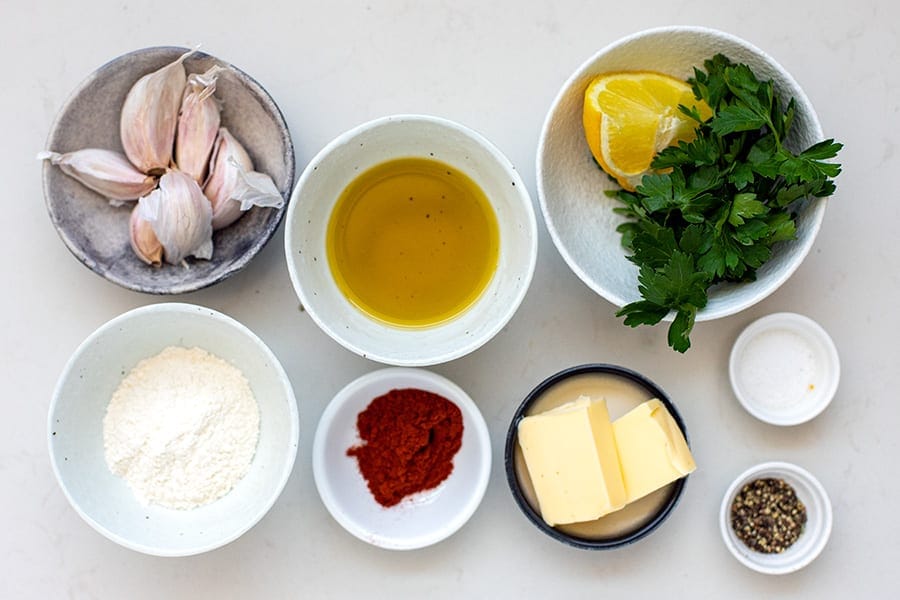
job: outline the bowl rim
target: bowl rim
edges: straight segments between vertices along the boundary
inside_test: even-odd
[[[507,325],[517,312],[530,288],[537,262],[538,240],[537,219],[530,194],[518,171],[501,150],[483,135],[463,124],[446,118],[427,114],[399,113],[380,117],[355,125],[331,140],[310,160],[294,186],[287,211],[284,244],[287,267],[294,291],[305,311],[321,330],[346,349],[362,357],[387,365],[401,367],[425,367],[445,363],[466,356],[489,342]],[[301,210],[300,193],[319,166],[335,151],[360,135],[376,128],[411,121],[429,123],[457,131],[470,138],[489,153],[513,183],[525,213],[526,220],[524,224],[528,241],[528,257],[527,266],[521,277],[521,284],[514,298],[509,302],[505,312],[480,338],[474,338],[450,352],[409,359],[393,357],[382,351],[371,351],[345,338],[340,327],[328,324],[318,312],[315,300],[306,288],[306,284],[302,281],[294,260],[297,244],[292,234],[290,225],[296,218],[296,211]],[[444,327],[453,322],[455,318],[436,325],[432,329]],[[395,328],[389,325],[379,323],[380,327]]]
[[[385,367],[364,374],[349,382],[335,394],[326,406],[318,422],[313,440],[312,457],[313,478],[321,501],[333,519],[348,532],[360,540],[381,548],[400,551],[420,549],[440,542],[452,535],[465,525],[481,504],[489,483],[492,463],[492,453],[489,431],[480,409],[466,392],[458,385],[446,377],[428,370],[414,367]],[[406,377],[427,384],[433,384],[451,391],[453,397],[447,399],[458,405],[463,413],[465,426],[472,428],[482,452],[479,457],[477,477],[471,478],[472,490],[467,502],[460,505],[459,511],[451,521],[439,525],[431,534],[405,540],[365,529],[338,508],[341,503],[329,482],[325,460],[325,439],[339,409],[356,395],[360,389],[374,382],[389,381],[401,377]]]
[[[70,505],[84,521],[103,536],[121,546],[144,554],[166,557],[176,557],[196,555],[220,548],[236,540],[253,527],[268,513],[282,493],[293,470],[299,446],[299,415],[293,387],[287,374],[277,357],[260,338],[247,327],[232,317],[210,308],[199,305],[177,302],[168,302],[142,306],[127,311],[109,320],[97,328],[82,341],[68,359],[55,385],[48,411],[46,435],[51,466],[58,485]],[[86,350],[99,338],[118,327],[121,323],[147,314],[175,312],[189,314],[201,313],[221,324],[235,329],[254,343],[255,347],[264,353],[278,377],[285,392],[290,418],[290,433],[288,457],[271,497],[241,528],[217,540],[189,549],[174,551],[159,547],[134,542],[104,526],[82,509],[70,492],[64,481],[53,447],[54,418],[66,383],[73,371],[77,361]]]
[[[253,92],[274,118],[285,145],[285,159],[287,191],[278,193],[284,198],[284,205],[272,212],[272,217],[266,221],[266,227],[240,258],[234,261],[224,270],[208,280],[181,282],[166,288],[149,288],[95,269],[93,258],[60,227],[50,199],[50,173],[53,166],[47,161],[42,161],[42,190],[46,208],[55,231],[71,254],[93,273],[108,281],[128,290],[159,296],[176,295],[200,290],[224,281],[243,269],[268,243],[279,227],[287,210],[296,173],[296,159],[294,145],[285,116],[268,91],[253,77],[235,65],[218,57],[199,50],[199,45],[193,49],[179,46],[162,45],[138,48],[112,58],[90,72],[68,95],[58,110],[49,128],[45,142],[45,148],[50,148],[63,118],[77,98],[103,74],[125,59],[151,52],[164,52],[183,53],[194,50],[190,58],[210,59],[226,67],[251,88]]]
[[[546,227],[554,245],[566,264],[581,281],[597,294],[615,306],[620,308],[629,302],[593,278],[579,265],[566,246],[550,215],[545,180],[543,162],[546,140],[552,128],[552,121],[569,89],[590,71],[591,66],[604,55],[622,46],[639,39],[675,33],[695,33],[716,37],[745,48],[765,60],[788,81],[793,82],[796,88],[795,100],[798,106],[804,106],[808,112],[813,136],[819,140],[824,139],[824,132],[814,107],[803,89],[792,75],[768,53],[746,40],[733,34],[710,27],[694,25],[670,25],[639,30],[609,43],[583,61],[564,82],[555,95],[546,114],[540,131],[535,161],[535,169],[537,196]],[[811,250],[823,222],[828,197],[810,199],[810,234],[807,243],[796,247],[793,258],[778,276],[774,277],[758,297],[745,299],[741,302],[714,310],[705,307],[697,312],[696,322],[712,320],[729,316],[745,310],[769,296],[782,286],[797,270]],[[671,311],[663,320],[670,321],[675,317]]]
[[[797,571],[808,565],[817,558],[827,544],[833,525],[833,511],[830,499],[824,487],[815,476],[805,469],[793,463],[782,461],[768,461],[751,466],[735,478],[724,493],[719,512],[719,523],[722,540],[733,556],[746,567],[761,573],[773,575],[781,575]],[[776,565],[765,565],[750,558],[758,553],[748,549],[747,553],[740,552],[738,544],[742,544],[733,533],[730,523],[730,507],[740,487],[748,481],[763,476],[776,476],[780,473],[785,473],[798,479],[808,486],[822,509],[822,528],[816,530],[817,538],[806,554],[791,563],[785,555],[767,555],[782,559]]]
[[[551,387],[572,376],[591,373],[599,373],[616,375],[644,387],[664,404],[681,431],[689,448],[690,442],[686,426],[677,408],[661,388],[647,377],[629,368],[609,363],[588,363],[564,369],[546,378],[533,389],[519,405],[512,418],[507,432],[504,455],[504,462],[507,482],[513,497],[524,515],[541,531],[556,540],[577,548],[593,550],[608,550],[624,547],[644,538],[657,529],[670,515],[679,503],[684,492],[689,474],[675,481],[670,495],[666,502],[650,520],[632,532],[615,537],[596,540],[583,538],[568,534],[548,525],[522,494],[515,468],[515,455],[518,425],[533,402]]]
[[[841,368],[839,354],[832,338],[818,322],[803,314],[791,312],[776,312],[758,318],[745,327],[734,341],[729,357],[729,377],[733,393],[745,410],[760,421],[779,426],[791,426],[806,423],[822,413],[830,404],[836,394],[839,385]],[[777,410],[768,410],[754,403],[740,386],[738,374],[741,368],[741,354],[751,340],[765,332],[782,326],[806,340],[821,345],[826,355],[827,384],[823,393],[819,394],[815,403],[808,404],[804,409],[793,416],[780,414]]]

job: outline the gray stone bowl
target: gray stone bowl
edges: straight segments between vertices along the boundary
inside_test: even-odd
[[[43,167],[43,189],[49,215],[62,240],[77,259],[97,274],[125,288],[150,294],[178,294],[197,290],[224,280],[246,266],[274,234],[286,210],[294,178],[294,151],[286,122],[275,102],[257,82],[241,70],[210,55],[197,51],[184,62],[187,73],[204,72],[215,63],[229,68],[219,76],[216,95],[222,102],[221,122],[245,147],[253,161],[255,169],[270,176],[285,199],[285,206],[280,209],[254,207],[232,225],[214,233],[214,252],[211,260],[187,259],[188,267],[168,265],[152,267],[140,261],[131,249],[128,224],[132,203],[115,208],[105,199],[46,161]],[[138,78],[167,64],[189,49],[179,47],[152,47],[125,54],[100,67],[75,90],[60,111],[48,137],[46,149],[62,153],[91,147],[122,151],[119,130],[120,109],[127,93]]]

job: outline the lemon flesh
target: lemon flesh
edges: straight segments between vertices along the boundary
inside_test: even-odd
[[[650,166],[653,159],[661,150],[678,142],[693,140],[698,123],[680,111],[679,106],[694,107],[705,121],[713,113],[704,101],[695,99],[691,87],[685,82],[667,75],[651,72],[624,72],[600,75],[591,81],[585,92],[583,119],[585,135],[591,152],[604,171],[614,177],[623,188],[633,191],[644,175],[651,171]]]

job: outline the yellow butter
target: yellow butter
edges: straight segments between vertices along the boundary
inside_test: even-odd
[[[519,422],[518,439],[538,502],[542,517],[550,526],[593,520],[626,505],[626,496],[611,424],[605,400],[592,400],[586,396],[581,397],[545,413],[526,417]]]
[[[665,406],[657,398],[641,404],[612,423],[628,503],[636,500],[690,473],[697,468],[681,430]]]

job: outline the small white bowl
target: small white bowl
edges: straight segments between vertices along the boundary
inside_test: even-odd
[[[628,260],[616,228],[625,218],[612,211],[620,202],[603,192],[617,187],[593,160],[585,139],[582,122],[583,96],[587,85],[596,76],[605,72],[648,70],[686,79],[716,53],[723,53],[733,61],[748,64],[760,78],[773,79],[777,93],[785,100],[792,96],[796,101],[796,114],[787,144],[792,147],[805,148],[823,139],[823,133],[814,109],[801,87],[779,63],[759,48],[730,34],[702,27],[675,26],[646,30],[612,43],[583,63],[563,85],[546,116],[539,143],[536,166],[538,196],[550,236],[565,261],[577,276],[594,291],[618,307],[640,299],[636,266]],[[770,259],[759,269],[754,282],[720,284],[710,289],[708,305],[697,313],[696,321],[703,321],[728,316],[751,306],[771,294],[793,274],[810,250],[822,222],[826,205],[825,199],[816,199],[807,203],[798,214],[796,239],[776,245]]]
[[[136,551],[159,556],[186,556],[213,550],[238,538],[262,518],[278,498],[292,470],[298,446],[299,428],[297,407],[290,381],[274,354],[255,334],[234,319],[205,307],[179,303],[167,303],[141,307],[125,313],[101,326],[78,347],[60,375],[50,406],[48,424],[49,451],[54,474],[71,505],[88,524],[114,542]],[[260,428],[257,449],[248,472],[228,494],[213,502],[187,511],[141,504],[123,479],[111,473],[104,456],[103,420],[109,400],[124,376],[141,360],[172,346],[201,347],[238,367],[249,382],[260,410]]]
[[[811,420],[827,407],[835,395],[840,377],[840,363],[838,353],[832,339],[820,325],[808,317],[793,313],[784,312],[769,315],[756,320],[743,330],[732,347],[729,364],[729,373],[732,387],[737,398],[747,411],[760,420],[777,425],[795,425]]]
[[[450,536],[465,524],[478,507],[487,488],[491,466],[491,446],[486,424],[476,405],[462,389],[448,379],[426,370],[407,368],[387,368],[368,373],[351,382],[335,395],[321,416],[313,442],[313,472],[319,494],[326,508],[336,521],[357,538],[379,547],[395,550],[411,550],[434,544]],[[373,399],[395,389],[416,388],[443,396],[458,406],[463,414],[463,436],[461,448],[453,460],[453,469],[449,477],[435,488],[410,496],[391,508],[382,507],[372,496],[354,458],[347,455],[347,450],[360,442],[356,425],[357,417]]]
[[[436,117],[417,115],[395,115],[365,123],[339,136],[317,154],[304,171],[295,187],[287,214],[285,234],[285,253],[292,283],[305,310],[323,331],[347,349],[372,360],[398,366],[424,366],[450,361],[472,352],[487,342],[505,326],[517,310],[531,282],[537,255],[536,219],[529,194],[517,171],[499,150],[481,135],[457,123]],[[344,189],[355,177],[371,167],[389,160],[404,157],[433,158],[459,169],[475,181],[490,200],[498,221],[500,240],[498,266],[490,282],[477,301],[456,318],[430,327],[398,327],[378,321],[359,310],[343,295],[334,282],[326,252],[326,232],[333,207]]]
[[[830,500],[824,488],[816,478],[803,468],[787,462],[766,462],[750,468],[736,478],[724,495],[720,510],[720,529],[725,544],[738,561],[756,571],[768,574],[784,574],[796,571],[808,565],[819,555],[825,546],[831,533],[833,516]],[[736,495],[745,484],[759,478],[774,478],[781,479],[793,487],[799,500],[804,504],[807,512],[807,522],[799,539],[782,553],[766,554],[749,549],[736,535],[731,525],[730,510]]]

